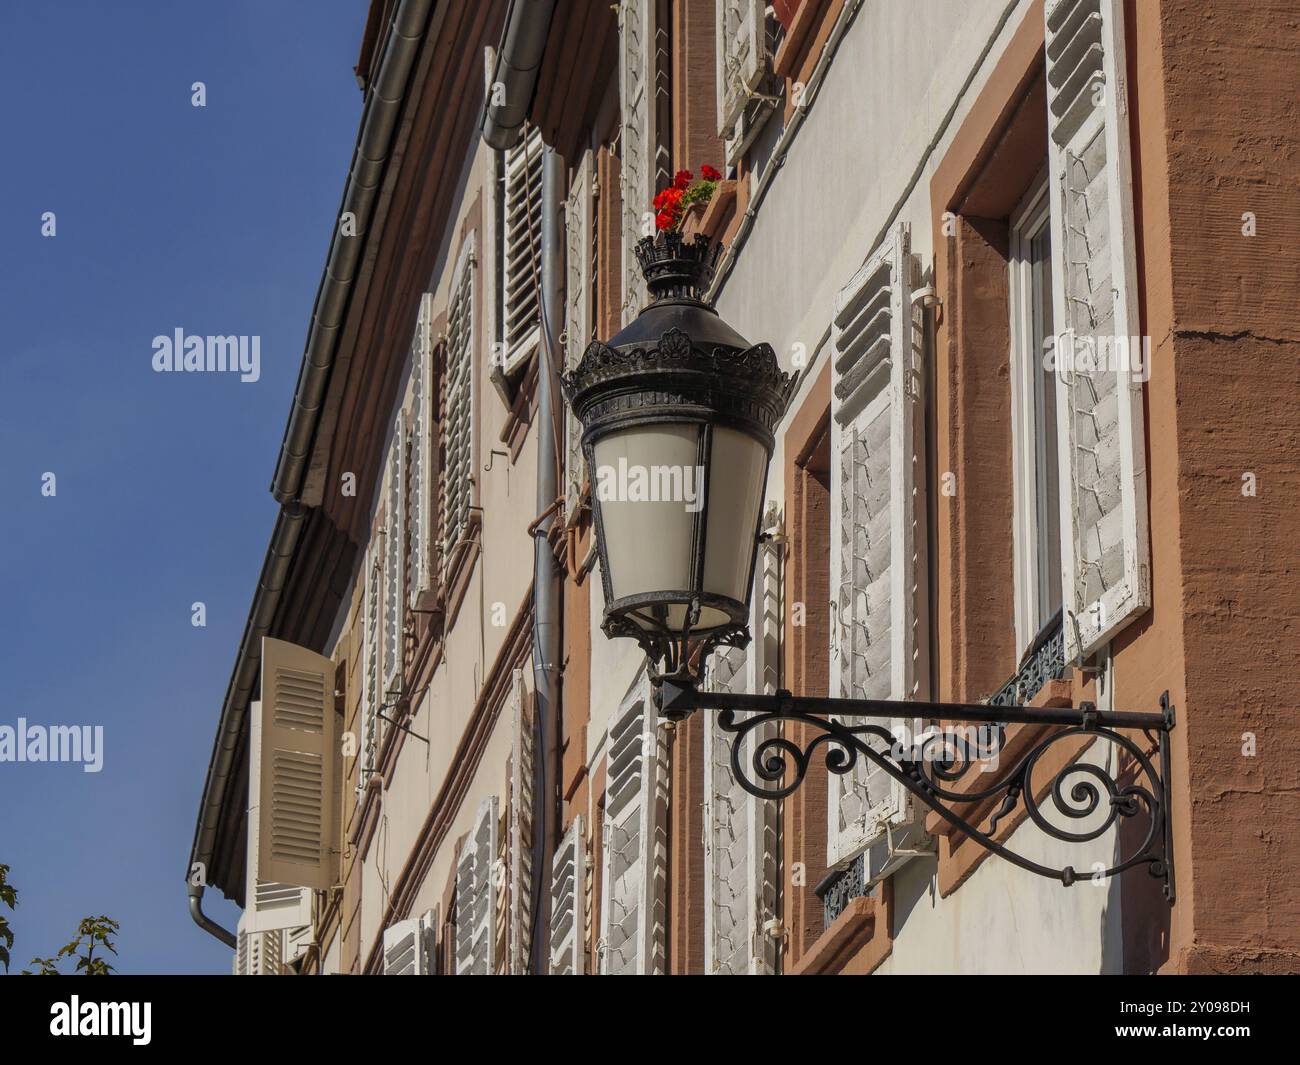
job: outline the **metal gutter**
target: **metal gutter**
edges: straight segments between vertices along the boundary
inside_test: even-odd
[[[392,142],[415,56],[424,35],[433,0],[402,0],[387,34],[379,72],[371,83],[336,225],[333,230],[326,266],[316,295],[306,347],[293,402],[270,490],[278,502],[284,503],[298,496],[303,482],[330,373],[336,357],[339,333],[348,305],[380,184],[388,163]],[[346,212],[355,218],[355,236],[343,234],[342,220]]]
[[[506,25],[485,101],[481,129],[483,139],[492,148],[504,151],[517,145],[521,138],[534,95],[555,5],[554,0],[511,0],[506,16]],[[493,103],[499,95],[502,102]]]
[[[205,783],[186,879],[202,881],[189,887],[190,912],[198,926],[233,947],[236,938],[201,912],[202,899],[211,865],[234,760],[243,731],[247,705],[259,673],[261,640],[270,630],[308,511],[298,500],[320,418],[321,406],[337,351],[340,328],[347,308],[378,190],[389,161],[393,138],[416,54],[425,33],[434,0],[401,0],[387,32],[379,71],[371,84],[322,279],[317,291],[306,348],[270,492],[281,504],[229,683]],[[355,236],[343,235],[341,221],[345,211],[355,216]]]

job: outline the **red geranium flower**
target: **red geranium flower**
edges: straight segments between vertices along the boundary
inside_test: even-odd
[[[656,216],[656,227],[660,230],[666,230],[672,227],[675,221],[674,215],[668,211],[660,211]]]
[[[717,169],[705,163],[702,167],[702,177],[706,180],[711,180],[715,181],[722,179],[722,175]]]
[[[694,176],[690,170],[683,169],[677,172],[674,179],[673,187],[678,190],[685,190]]]

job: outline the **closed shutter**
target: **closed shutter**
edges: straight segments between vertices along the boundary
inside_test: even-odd
[[[1088,656],[1151,603],[1141,379],[1127,368],[1142,349],[1138,308],[1122,5],[1112,0],[1059,0],[1046,7],[1049,156],[1060,452],[1062,589],[1067,660]]]
[[[592,288],[591,254],[593,225],[592,155],[589,150],[584,153],[576,171],[565,208],[566,228],[566,281],[565,370],[573,370],[592,336],[591,292]],[[582,426],[567,403],[565,409],[565,514],[570,525],[578,516],[586,473],[581,444]]]
[[[655,0],[624,0],[618,6],[620,41],[619,73],[621,126],[620,143],[620,177],[623,221],[622,226],[623,325],[635,318],[646,301],[646,286],[633,250],[641,237],[653,235],[652,221],[648,217],[654,195],[658,161],[654,91],[655,81]]]
[[[832,522],[832,586],[838,589],[832,602],[831,651],[832,696],[862,699],[914,699],[922,677],[917,663],[922,641],[918,629],[923,569],[918,554],[924,547],[923,513],[918,493],[923,488],[918,385],[920,377],[912,325],[911,290],[913,274],[909,229],[900,224],[837,297],[833,315]],[[887,773],[860,756],[852,773],[830,775],[828,826],[828,865],[841,865],[866,848],[887,829],[912,819],[911,795]],[[917,727],[914,719],[892,719],[889,724],[897,737]],[[889,746],[882,740],[874,740],[877,750]]]
[[[497,853],[498,801],[493,795],[481,804],[473,828],[458,858],[456,877],[456,933],[455,958],[457,975],[490,975],[495,973],[496,919],[493,870]]]
[[[473,422],[474,396],[473,354],[475,342],[473,281],[474,273],[474,245],[471,239],[463,249],[457,267],[449,312],[446,348],[445,457],[443,490],[442,553],[444,567],[451,564],[466,533],[472,500],[474,426]]]
[[[737,783],[731,761],[736,736],[721,729],[715,715],[707,715],[704,743],[705,844],[704,849],[705,900],[705,971],[711,974],[769,974],[775,970],[775,942],[763,933],[763,926],[776,915],[778,834],[777,803],[750,795]],[[754,638],[747,652],[727,647],[714,654],[705,680],[709,689],[718,692],[770,694],[777,688],[776,660],[779,654],[780,609],[779,594],[779,551],[770,540],[760,545],[756,563],[752,629]],[[768,725],[748,736],[739,755],[742,765],[751,766],[756,746],[776,734]]]
[[[504,182],[502,200],[502,315],[503,333],[500,368],[508,376],[519,370],[537,350],[540,340],[540,267],[543,146],[540,131],[534,128],[529,131],[517,146],[504,152]]]
[[[383,975],[428,975],[432,973],[431,933],[436,927],[436,911],[430,911],[419,917],[398,921],[383,931]]]
[[[609,729],[607,741],[607,784],[603,841],[604,853],[601,901],[601,971],[605,974],[661,974],[664,970],[667,842],[666,837],[666,754],[657,725],[648,679],[641,675],[625,699]]]
[[[400,411],[396,419],[388,468],[387,519],[385,538],[383,646],[383,690],[386,696],[402,691],[403,632],[405,615],[404,580],[405,540],[405,482],[406,420],[405,411]]]
[[[586,849],[582,815],[576,815],[553,857],[551,873],[551,941],[549,947],[550,971],[551,975],[582,975],[586,974],[585,915]]]
[[[412,402],[408,515],[409,527],[409,604],[414,609],[427,609],[426,594],[431,590],[434,557],[432,551],[434,517],[433,512],[432,473],[435,468],[433,428],[435,423],[432,318],[432,294],[422,295],[412,347]]]
[[[717,46],[716,51],[716,68],[719,136],[728,141],[736,135],[738,122],[753,94],[759,87],[767,70],[766,24],[766,4],[761,0],[717,0],[716,13]]]
[[[263,879],[258,875],[260,802],[261,790],[262,702],[254,699],[249,706],[250,737],[249,794],[249,810],[245,872],[246,878],[245,896],[246,907],[241,926],[251,933],[290,928],[311,923],[312,894],[308,888],[283,884]]]
[[[533,918],[533,879],[534,719],[525,688],[523,670],[517,669],[513,671],[511,697],[512,739],[509,821],[509,971],[513,974],[527,974],[529,967],[529,948]]]
[[[363,618],[363,672],[358,755],[361,761],[357,786],[358,794],[363,793],[370,778],[377,768],[380,727],[379,710],[381,702],[380,677],[380,628],[382,573],[381,541],[375,540],[366,555]]]
[[[257,868],[259,879],[327,891],[335,882],[337,805],[332,761],[339,749],[333,689],[335,667],[331,660],[288,642],[264,638],[262,644],[260,765]]]

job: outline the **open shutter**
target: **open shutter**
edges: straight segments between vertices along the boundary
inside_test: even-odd
[[[532,898],[533,880],[534,719],[525,689],[523,671],[517,668],[513,673],[511,697],[512,725],[512,743],[509,821],[509,971],[513,974],[527,974],[529,967],[529,944],[532,930],[533,912]]]
[[[1067,660],[1088,656],[1151,603],[1141,375],[1129,369],[1142,354],[1138,309],[1122,6],[1113,0],[1059,0],[1046,6],[1049,151],[1058,424],[1060,447],[1062,589]]]
[[[406,417],[404,411],[399,411],[395,424],[388,472],[387,521],[385,537],[383,647],[383,690],[386,695],[400,691],[402,683],[404,606],[405,514],[405,485]]]
[[[454,287],[448,315],[448,330],[446,346],[445,458],[443,491],[442,548],[443,565],[451,564],[466,533],[472,499],[473,472],[474,346],[474,244],[471,238],[462,250],[456,270]]]
[[[839,589],[832,603],[831,662],[832,696],[865,699],[909,699],[918,697],[920,636],[918,632],[920,552],[925,542],[919,493],[923,484],[918,404],[919,370],[912,327],[911,289],[913,274],[909,229],[901,223],[836,297],[833,322],[832,513],[832,585]],[[893,826],[912,820],[911,794],[886,773],[860,756],[851,774],[830,774],[828,826],[828,865],[843,865]],[[890,724],[897,737],[917,728],[915,719],[893,719]]]
[[[497,853],[498,800],[493,795],[481,804],[471,834],[467,839],[458,859],[456,877],[456,941],[455,958],[457,975],[490,975],[495,973],[496,913],[493,885],[493,869]]]
[[[646,286],[634,253],[637,240],[653,234],[652,222],[648,217],[651,210],[658,163],[654,92],[655,80],[655,0],[624,0],[618,6],[620,41],[619,71],[621,124],[620,147],[620,179],[623,222],[622,227],[623,325],[635,318],[646,301]]]
[[[604,852],[601,909],[602,974],[660,974],[664,971],[667,842],[666,837],[666,754],[658,728],[648,680],[643,674],[637,679],[610,726],[607,742],[607,783],[603,842]]]
[[[532,128],[518,145],[504,153],[504,182],[502,202],[502,288],[503,338],[500,353],[500,370],[509,377],[519,370],[537,350],[540,340],[540,261],[543,157],[544,147],[539,129]]]
[[[716,68],[719,134],[726,141],[736,136],[737,123],[752,95],[759,87],[767,68],[766,43],[766,4],[761,0],[718,0],[716,7]]]
[[[433,454],[434,386],[432,319],[432,294],[422,295],[412,347],[412,410],[408,515],[409,527],[409,605],[415,609],[427,609],[427,594],[432,590],[433,556],[431,550],[433,523],[431,480],[436,461]]]
[[[435,911],[428,911],[422,916],[396,922],[383,931],[383,975],[430,975],[433,970],[433,956],[431,947],[436,928],[437,915]]]
[[[259,830],[261,786],[262,706],[259,699],[250,702],[249,717],[250,726],[249,813],[247,833],[245,911],[240,927],[251,933],[291,928],[311,923],[312,895],[310,889],[264,880],[259,875]]]
[[[380,541],[374,541],[367,554],[365,564],[365,585],[363,605],[363,671],[359,729],[360,734],[357,751],[361,762],[358,776],[357,791],[359,795],[363,793],[371,776],[377,768],[379,733],[378,711],[381,700],[379,672],[380,666],[380,626],[382,571]]]
[[[735,735],[722,730],[715,715],[708,715],[704,739],[705,869],[705,971],[711,974],[769,974],[775,970],[775,942],[763,933],[765,923],[776,916],[778,834],[777,803],[750,795],[737,783],[731,763]],[[776,690],[776,659],[779,654],[780,614],[779,581],[780,552],[773,541],[761,543],[756,564],[751,626],[754,638],[747,652],[732,647],[717,651],[711,660],[705,682],[711,691],[768,694]],[[769,725],[746,739],[739,757],[743,765],[751,765],[756,745],[776,734]],[[777,523],[774,515],[764,521],[765,530]]]
[[[576,170],[565,209],[566,225],[566,280],[565,371],[572,370],[580,359],[592,335],[591,288],[591,257],[593,222],[592,159],[590,150],[584,153]],[[578,516],[586,473],[581,444],[582,426],[567,403],[565,409],[565,512],[567,521],[572,524]]]
[[[584,975],[586,971],[585,926],[585,899],[586,855],[582,816],[577,814],[553,856],[551,875],[551,918],[550,971],[551,975]]]
[[[258,814],[258,877],[263,880],[326,891],[335,883],[337,806],[332,761],[339,749],[334,701],[334,664],[327,658],[288,642],[267,638],[262,639],[259,809]]]

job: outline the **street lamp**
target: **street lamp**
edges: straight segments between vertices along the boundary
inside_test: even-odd
[[[660,668],[651,675],[659,714],[677,720],[699,710],[715,711],[720,728],[732,734],[731,769],[738,784],[757,797],[779,799],[799,788],[819,748],[828,773],[852,774],[861,759],[881,768],[957,831],[1021,868],[1071,886],[1082,876],[1071,866],[1051,867],[1010,849],[997,836],[997,825],[1019,807],[1042,833],[1070,844],[1087,844],[1118,824],[1137,830],[1123,835],[1124,852],[1106,869],[1089,870],[1082,877],[1106,877],[1141,865],[1163,882],[1166,899],[1174,901],[1169,735],[1176,720],[1166,692],[1156,713],[1100,711],[1090,703],[1067,708],[807,697],[782,690],[770,695],[710,692],[701,686],[707,655],[719,645],[747,646],[751,586],[774,432],[795,386],[768,344],[749,345],[704,299],[719,250],[706,239],[669,232],[641,240],[634,249],[653,299],[638,317],[607,343],[593,342],[561,383],[583,431],[605,603],[603,630],[608,637],[633,637]],[[905,747],[883,722],[900,716],[936,723],[995,725],[998,743],[975,753],[950,729],[932,728]],[[1044,729],[990,779],[966,776],[1002,752],[1008,724]],[[1098,742],[1110,744],[1129,761],[1130,777],[1081,756]],[[1154,752],[1124,733],[1144,733]]]
[[[749,345],[702,297],[711,280],[718,249],[702,236],[689,241],[676,232],[641,241],[634,249],[653,299],[644,311],[608,343],[592,343],[564,381],[565,392],[583,428],[583,449],[590,472],[597,544],[606,605],[602,628],[608,637],[634,637],[652,659],[665,661],[667,671],[675,674],[722,642],[744,647],[761,510],[776,425],[785,410],[793,385],[768,344]]]

